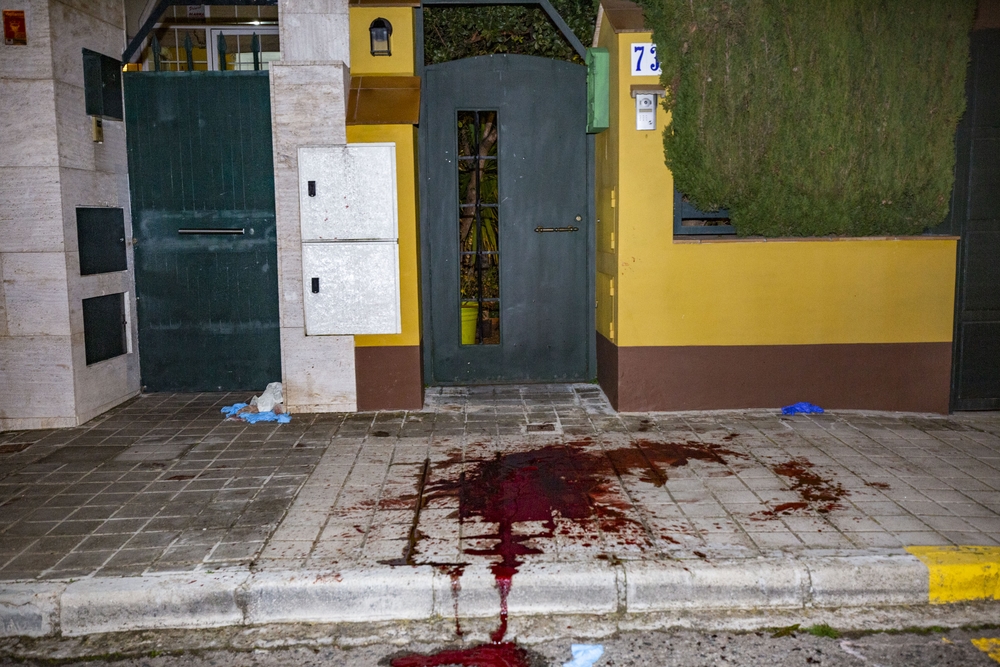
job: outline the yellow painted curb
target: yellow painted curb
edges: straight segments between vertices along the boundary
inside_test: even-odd
[[[912,546],[905,549],[924,563],[929,573],[929,599],[931,603],[945,603],[963,601],[1000,599],[1000,547],[959,546],[955,547],[924,547]]]
[[[996,662],[1000,663],[1000,639],[994,638],[971,639],[974,646],[975,646]]]

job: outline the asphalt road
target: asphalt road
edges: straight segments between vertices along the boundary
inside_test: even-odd
[[[722,666],[779,667],[826,665],[832,667],[988,667],[1000,664],[1000,657],[992,659],[972,641],[995,638],[994,650],[1000,653],[1000,628],[990,629],[884,633],[862,635],[818,636],[807,631],[763,632],[738,633],[678,631],[633,632],[600,641],[606,651],[593,667],[661,666],[680,667]],[[370,667],[387,666],[392,658],[410,651],[430,652],[442,646],[416,645],[403,648],[387,644],[345,649],[330,647],[299,647],[246,652],[209,650],[159,655],[147,654],[132,658],[115,655],[83,661],[17,660],[18,664],[32,667],[56,664],[107,667],[328,667],[333,666]],[[531,667],[560,666],[572,659],[569,640],[528,646]],[[0,656],[0,662],[13,662],[13,658]]]

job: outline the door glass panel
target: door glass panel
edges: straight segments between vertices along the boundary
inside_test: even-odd
[[[458,206],[460,261],[460,273],[461,341],[463,345],[487,344],[496,345],[500,343],[500,294],[499,283],[500,269],[498,183],[498,139],[497,112],[493,110],[458,111],[457,121],[458,151]]]

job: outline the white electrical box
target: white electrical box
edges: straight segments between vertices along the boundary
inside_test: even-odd
[[[654,94],[640,94],[635,95],[636,111],[636,129],[642,131],[656,129],[656,104],[657,96]]]
[[[401,333],[395,146],[392,142],[299,148],[300,209],[305,327],[307,335],[393,334]]]
[[[300,191],[300,221],[303,240],[357,240],[397,238],[397,204],[395,143],[370,143],[320,147],[301,147],[298,152]]]
[[[398,266],[398,245],[394,243],[372,242],[354,242],[350,243],[303,243],[303,271],[306,279],[304,300],[306,335],[392,334],[401,332]]]

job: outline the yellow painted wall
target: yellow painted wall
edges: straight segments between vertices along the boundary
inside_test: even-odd
[[[619,145],[615,131],[610,129],[595,136],[596,173],[595,185],[596,195],[597,270],[596,281],[597,296],[596,325],[597,331],[610,341],[616,342],[616,304],[614,292],[617,275],[617,257],[615,240],[617,232],[616,208],[618,180],[618,153]],[[618,90],[621,77],[615,66],[617,61],[618,41],[606,24],[600,35],[599,46],[608,48],[612,65],[610,72],[610,91]],[[609,120],[611,129],[617,127],[620,109],[618,97],[612,94],[609,105]]]
[[[415,30],[413,7],[349,7],[350,33],[350,71],[353,76],[378,74],[414,76]],[[370,50],[370,38],[369,27],[375,19],[380,17],[388,20],[392,27],[390,42],[391,56],[372,56]]]
[[[657,131],[636,131],[630,85],[656,83],[655,78],[630,76],[630,43],[651,41],[651,33],[614,33],[606,22],[598,40],[611,54],[611,128],[597,139],[598,281],[597,330],[620,346],[754,345],[856,343],[949,342],[952,338],[957,240],[951,238],[723,240],[673,240],[673,179],[663,160],[662,131],[669,117],[661,107],[657,113]]]
[[[416,128],[411,125],[347,126],[347,141],[351,143],[396,142],[398,223],[400,266],[400,289],[402,333],[393,335],[355,335],[355,345],[359,347],[382,346],[414,346],[420,344],[420,317],[419,284],[420,275],[418,259],[419,240],[418,235],[416,161]]]

